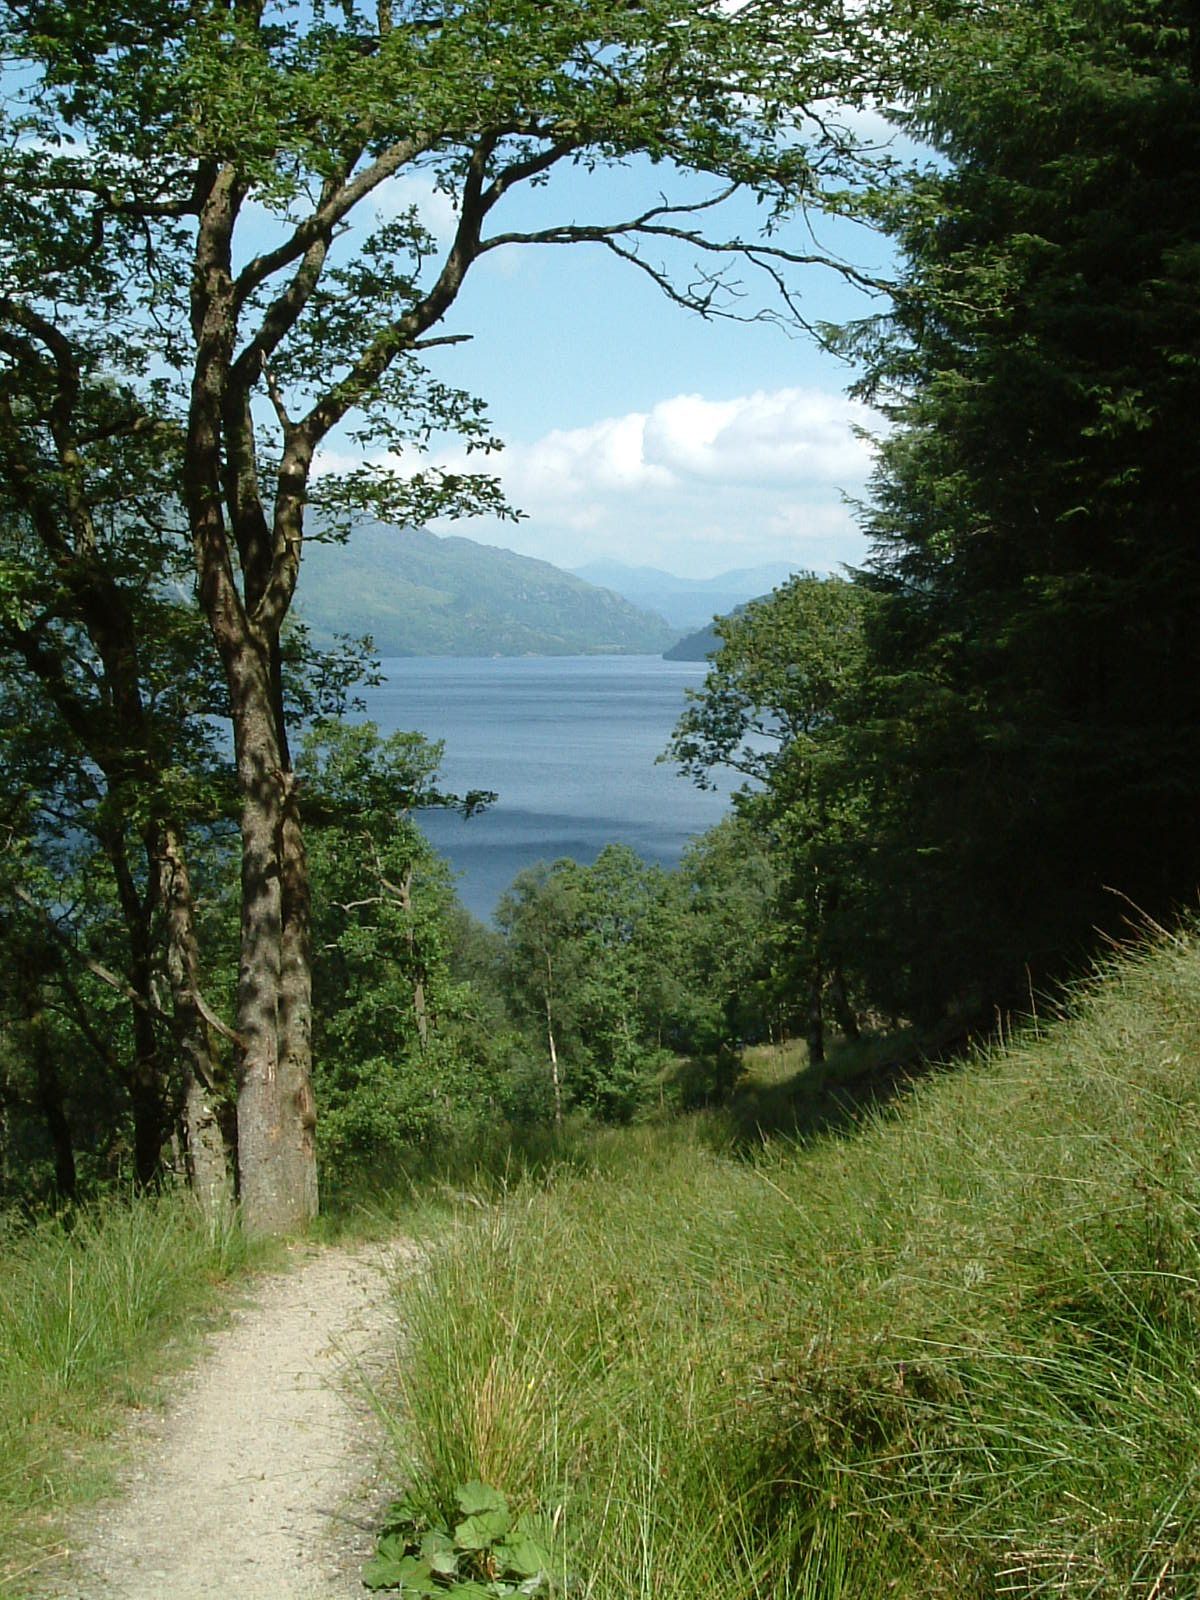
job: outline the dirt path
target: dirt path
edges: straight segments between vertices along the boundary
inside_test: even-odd
[[[214,1337],[211,1350],[136,1450],[124,1498],[94,1512],[76,1531],[67,1577],[51,1592],[61,1600],[223,1600],[334,1600],[365,1595],[358,1577],[373,1540],[355,1521],[369,1522],[378,1505],[376,1428],[355,1376],[382,1365],[390,1353],[387,1275],[404,1263],[405,1246],[319,1250],[292,1273],[268,1279],[231,1326]]]

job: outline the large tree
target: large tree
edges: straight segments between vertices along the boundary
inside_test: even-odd
[[[865,589],[838,578],[802,574],[715,624],[720,638],[702,689],[694,692],[673,733],[668,755],[701,786],[709,784],[714,767],[728,767],[746,780],[734,799],[739,813],[773,856],[776,870],[770,962],[775,993],[784,1017],[803,1020],[811,1061],[824,1059],[824,1012],[829,1002],[843,1031],[853,1035],[858,1027],[847,997],[846,974],[861,936],[855,920],[853,860],[866,827],[863,777],[846,758],[847,725],[862,706],[867,668],[863,626],[872,599]]]
[[[199,983],[200,962],[185,841],[186,818],[198,808],[211,812],[217,757],[210,718],[222,705],[215,665],[194,609],[175,592],[188,577],[172,517],[179,465],[175,431],[107,371],[112,341],[106,330],[68,340],[49,319],[18,302],[8,302],[0,329],[0,663],[4,664],[7,736],[0,764],[12,783],[25,773],[38,800],[21,831],[33,857],[44,864],[76,855],[86,839],[106,863],[124,929],[123,990],[131,1006],[132,1063],[127,1075],[134,1120],[134,1175],[142,1186],[155,1180],[178,1088],[189,1173],[206,1211],[215,1216],[227,1203],[228,1170],[218,1117],[221,1072]],[[178,1074],[164,1058],[155,977],[161,965],[171,997]],[[8,890],[53,929],[65,893],[50,894],[40,908],[16,878]]]
[[[883,207],[906,258],[894,316],[858,341],[869,363],[865,390],[893,413],[866,525],[876,540],[871,581],[879,596],[870,636],[875,692],[860,724],[860,759],[876,777],[869,922],[881,935],[874,987],[883,1003],[934,1014],[950,1000],[989,1006],[1027,1000],[1030,981],[1076,963],[1100,927],[1134,916],[1125,897],[1160,918],[1193,897],[1200,869],[1194,814],[1200,794],[1200,569],[1195,532],[1200,473],[1195,437],[1200,392],[1200,9],[1190,0],[1059,0],[953,8],[925,22],[934,63],[915,93],[910,125],[939,154]]]
[[[852,145],[828,114],[830,99],[861,99],[875,70],[868,47],[879,36],[838,0],[725,8],[713,0],[647,0],[647,4],[471,0],[296,11],[251,0],[230,4],[156,0],[134,15],[103,0],[68,7],[7,2],[0,12],[0,34],[17,93],[3,154],[5,224],[19,246],[5,258],[0,314],[10,327],[37,313],[71,341],[99,315],[154,353],[141,378],[175,404],[184,440],[183,484],[200,597],[227,680],[241,802],[242,912],[238,1004],[238,1147],[243,1212],[252,1230],[288,1229],[315,1210],[309,881],[280,687],[280,633],[297,584],[314,461],[332,433],[351,418],[359,446],[415,447],[436,426],[455,426],[482,445],[486,427],[474,403],[431,377],[420,361],[476,261],[508,245],[595,242],[648,274],[675,300],[704,314],[754,314],[725,269],[753,267],[778,298],[772,314],[795,319],[786,273],[804,256],[763,235],[743,240],[721,204],[755,195],[766,232],[845,178]],[[544,227],[504,227],[505,197],[565,164],[588,168],[641,155],[659,163],[668,189],[684,169],[711,181],[607,223],[547,216]],[[487,482],[360,471],[320,485],[331,518],[365,502],[397,521],[496,501]],[[450,245],[440,249],[411,209],[381,223],[372,205],[390,179],[416,172],[452,196],[458,220]]]

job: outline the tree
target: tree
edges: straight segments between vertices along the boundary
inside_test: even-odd
[[[811,1061],[818,1064],[824,1057],[824,1007],[827,996],[845,1033],[857,1033],[857,1023],[846,995],[846,968],[854,950],[851,859],[866,827],[863,781],[846,758],[847,728],[863,695],[866,664],[864,622],[871,598],[865,589],[840,579],[800,575],[716,625],[721,641],[701,689],[690,693],[690,704],[676,726],[666,755],[702,786],[715,766],[731,768],[747,780],[734,798],[738,813],[757,835],[767,841],[777,870],[772,961],[775,984],[786,1014],[803,1013]]]
[[[495,920],[506,942],[502,966],[506,993],[513,1008],[539,1030],[544,1040],[552,1091],[555,1124],[562,1125],[564,1100],[560,1051],[568,1030],[575,1026],[579,951],[576,941],[579,912],[576,862],[562,861],[551,867],[542,862],[519,873],[496,907]]]
[[[1200,663],[1195,618],[1200,592],[1194,525],[1200,483],[1194,421],[1200,401],[1200,13],[1182,0],[1058,0],[1048,5],[950,9],[925,37],[935,62],[914,89],[909,124],[940,156],[886,199],[881,212],[906,254],[893,316],[857,337],[869,371],[862,389],[892,414],[865,526],[876,541],[870,581],[878,597],[869,634],[876,694],[860,725],[860,756],[880,777],[868,919],[880,935],[872,982],[883,1004],[935,1015],[948,1004],[1020,1005],[1033,982],[1073,967],[1100,928],[1118,927],[1132,900],[1158,918],[1193,896],[1200,869],[1194,820],[1200,788]]]
[[[143,1187],[156,1179],[175,1089],[160,1046],[154,983],[156,922],[164,939],[177,1053],[182,1064],[181,1104],[187,1163],[195,1191],[213,1219],[227,1206],[231,1186],[217,1112],[223,1074],[211,1044],[211,1014],[198,988],[200,965],[184,839],[185,813],[212,804],[213,772],[219,765],[207,712],[219,709],[210,653],[192,607],[181,607],[174,589],[187,574],[170,524],[177,457],[156,435],[159,425],[127,391],[100,374],[111,343],[105,334],[72,342],[26,306],[10,306],[0,338],[0,647],[8,673],[6,758],[12,779],[22,769],[44,803],[26,819],[30,839],[45,844],[85,834],[107,860],[126,935],[125,971],[134,1049],[129,1085],[134,1115],[134,1174]],[[54,895],[40,915],[53,928]]]
[[[490,480],[354,470],[341,482],[311,480],[319,448],[350,417],[356,443],[412,450],[443,426],[485,449],[490,443],[479,408],[419,364],[476,261],[511,244],[595,242],[649,275],[674,300],[705,315],[743,314],[726,267],[740,262],[781,294],[775,316],[798,316],[783,274],[812,253],[720,231],[721,200],[757,196],[767,231],[844,180],[854,153],[845,132],[820,115],[810,152],[795,137],[804,107],[863,98],[885,60],[874,31],[835,0],[808,7],[751,4],[730,15],[716,0],[653,0],[647,4],[469,0],[439,8],[418,1],[297,14],[250,0],[230,5],[157,0],[134,16],[102,0],[65,8],[7,2],[0,31],[18,90],[4,157],[6,235],[16,240],[0,311],[9,328],[39,314],[68,342],[96,317],[153,354],[138,376],[143,390],[162,381],[183,438],[182,483],[201,599],[228,685],[241,809],[242,899],[238,1002],[238,1152],[244,1219],[255,1232],[293,1228],[316,1209],[311,1062],[311,904],[300,814],[281,696],[280,639],[299,575],[307,500],[338,518],[366,505],[398,522],[497,502]],[[637,154],[712,179],[702,199],[663,200],[619,221],[486,231],[512,190],[541,183],[555,166],[613,164]],[[411,209],[377,224],[362,221],[390,178],[424,172],[453,197],[459,218],[452,243],[441,255]]]
[[[779,897],[779,870],[767,836],[746,816],[734,813],[689,845],[678,868],[670,876],[670,891],[679,932],[672,949],[680,992],[674,1003],[675,1017],[670,1042],[674,1048],[726,1061],[739,1043],[764,1039],[777,1031],[783,1010],[770,982],[770,948]]]
[[[565,1106],[575,1106],[610,1120],[624,1120],[637,1108],[674,1020],[676,977],[671,956],[680,928],[664,872],[640,860],[626,845],[609,844],[588,867],[568,858],[521,872],[497,908],[496,921],[506,941],[502,969],[510,1005],[545,1040],[556,1122],[561,1122]]]
[[[446,1136],[451,1122],[467,1120],[491,1087],[489,1063],[480,1059],[459,1024],[469,996],[450,973],[450,925],[455,903],[450,872],[419,830],[414,813],[433,807],[457,806],[470,816],[494,797],[477,791],[459,799],[436,787],[442,747],[410,732],[381,738],[375,724],[324,720],[308,731],[297,757],[297,776],[304,786],[314,884],[314,1004],[317,1081],[324,1098],[322,1149],[341,1172],[368,1162],[373,1169],[407,1145]]]

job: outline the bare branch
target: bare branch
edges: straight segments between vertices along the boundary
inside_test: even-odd
[[[11,892],[14,897],[35,913],[48,933],[78,962],[101,981],[118,992],[141,1010],[170,1022],[169,1014],[137,992],[131,985],[90,956],[79,950],[59,927],[48,910],[42,906],[21,885],[12,885]]]
[[[456,334],[452,335],[444,335],[426,339],[419,339],[410,344],[407,348],[424,350],[442,346],[448,346],[471,342],[475,336],[469,334]]]
[[[286,435],[293,430],[294,424],[286,408],[286,404],[281,391],[271,369],[264,364],[263,369],[263,375],[266,383],[268,394],[277,417]]]

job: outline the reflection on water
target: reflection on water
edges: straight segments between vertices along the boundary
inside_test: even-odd
[[[704,664],[665,662],[657,657],[570,657],[501,659],[397,658],[383,661],[386,683],[366,694],[368,713],[385,733],[410,729],[446,742],[441,781],[450,790],[491,789],[500,795],[495,807],[469,821],[442,813],[426,813],[421,826],[459,873],[459,896],[474,914],[487,918],[515,874],[533,862],[569,856],[588,863],[608,841],[625,842],[647,859],[669,867],[676,864],[688,839],[718,822],[728,806],[728,787],[718,793],[700,791],[668,766],[655,764],[685,703],[685,690],[703,682]]]

